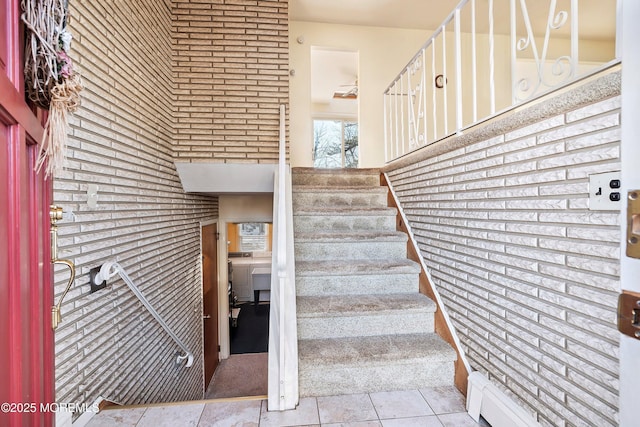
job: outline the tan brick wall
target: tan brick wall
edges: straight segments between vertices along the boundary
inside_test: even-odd
[[[176,118],[175,151],[176,160],[246,163],[273,163],[278,159],[279,104],[288,104],[288,0],[173,0],[173,17],[174,39],[173,46],[174,74],[176,85],[176,100],[174,112]]]
[[[60,224],[59,257],[72,259],[78,268],[78,275],[62,307],[63,320],[55,335],[56,355],[56,397],[58,402],[91,404],[99,396],[121,403],[160,402],[201,398],[203,390],[202,353],[202,300],[200,262],[200,221],[215,219],[218,214],[217,199],[185,194],[173,164],[172,149],[173,121],[172,30],[171,1],[127,0],[70,1],[71,30],[75,36],[71,55],[83,77],[82,106],[72,119],[67,167],[54,181],[54,201],[77,215],[74,221],[65,220]],[[108,260],[118,261],[196,357],[192,368],[176,367],[175,353],[179,349],[145,310],[121,280],[112,279],[106,289],[90,295],[89,270]],[[68,270],[56,268],[55,281],[56,301],[62,293],[68,277]],[[98,206],[92,209],[87,203],[88,184],[98,185]]]

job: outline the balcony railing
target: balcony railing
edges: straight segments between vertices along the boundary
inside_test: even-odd
[[[390,162],[418,149],[455,134],[461,134],[466,129],[501,113],[617,63],[615,22],[618,11],[616,0],[599,1],[599,10],[578,10],[579,0],[463,0],[432,35],[384,92],[385,110],[385,161]],[[594,22],[614,22],[598,32],[594,33]],[[587,16],[591,22],[581,26],[578,18]]]

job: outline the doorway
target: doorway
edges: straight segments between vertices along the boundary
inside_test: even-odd
[[[221,319],[223,328],[228,327],[228,341],[228,358],[225,354],[212,380],[208,385],[205,395],[205,399],[256,396],[267,395],[268,347],[272,234],[272,223],[254,218],[245,220],[232,220],[225,223],[222,229],[223,245],[220,250],[226,264],[225,272],[227,276],[228,320]],[[227,304],[222,298],[221,305]]]
[[[311,111],[313,123],[313,130],[312,155],[314,167],[319,168],[357,168],[359,163],[358,125],[359,103],[359,81],[358,70],[359,56],[358,52],[324,47],[311,47]]]
[[[217,250],[217,223],[207,225],[202,225],[201,230],[202,259],[203,307],[204,354],[205,382],[208,385],[211,380],[218,365],[219,357],[218,322],[218,276],[217,265],[218,261]]]

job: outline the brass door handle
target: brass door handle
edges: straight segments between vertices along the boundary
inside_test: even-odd
[[[63,213],[62,208],[54,205],[50,206],[50,215],[51,227],[50,231],[51,249],[51,260],[52,264],[62,264],[67,266],[70,270],[70,276],[66,287],[57,304],[52,307],[52,327],[55,331],[61,321],[61,305],[75,279],[76,272],[73,261],[65,259],[58,259],[57,248],[57,221],[61,219]]]
[[[640,339],[640,294],[628,291],[624,291],[619,295],[618,304],[618,330],[623,334],[633,338]]]
[[[627,217],[627,233],[626,237],[627,241],[626,248],[626,255],[629,257],[640,258],[640,190],[633,190],[628,192]]]

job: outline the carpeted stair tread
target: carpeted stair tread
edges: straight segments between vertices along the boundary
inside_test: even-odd
[[[300,208],[295,210],[293,215],[294,217],[299,216],[395,216],[397,213],[397,209],[385,207],[374,207],[370,208],[365,206],[342,206],[338,207],[328,206],[319,211],[317,207],[311,208]]]
[[[385,187],[374,187],[352,186],[347,185],[341,186],[331,186],[329,187],[321,185],[296,185],[292,186],[292,193],[305,193],[309,192],[318,193],[325,193],[334,194],[340,192],[355,192],[360,193],[387,194],[389,190]]]
[[[377,176],[381,173],[379,168],[326,168],[304,167],[294,167],[291,171],[295,174],[334,175],[334,174],[343,175],[351,175],[374,174]]]
[[[387,206],[388,189],[380,184],[380,169],[361,170],[293,168],[293,195],[295,256],[296,260],[296,293],[300,396],[316,396],[386,391],[449,385],[453,383],[456,352],[434,332],[436,304],[428,297],[418,292],[421,266],[407,257],[407,235],[397,231],[397,209]]]
[[[356,231],[344,232],[300,232],[295,235],[295,242],[342,242],[365,241],[398,242],[407,242],[407,236],[404,232],[388,231],[370,231],[354,230]]]
[[[373,260],[363,259],[361,260],[340,260],[318,261],[302,261],[296,262],[296,275],[301,276],[318,276],[333,275],[337,276],[350,275],[367,275],[420,273],[420,265],[408,259],[378,260]]]
[[[331,338],[299,340],[298,346],[299,352],[299,359],[302,364],[316,368],[320,366],[335,367],[359,364],[367,366],[385,364],[391,362],[397,364],[410,363],[420,360],[435,362],[456,360],[456,352],[434,332],[426,334],[400,334],[345,338]]]
[[[379,186],[380,182],[380,169],[322,169],[300,168],[294,168],[292,176],[292,183],[294,186],[307,185],[323,185],[332,187],[337,186],[361,186],[366,187]]]
[[[298,296],[296,304],[299,319],[319,317],[362,316],[380,315],[385,313],[398,312],[405,314],[419,312],[427,314],[435,312],[436,306],[434,302],[427,297],[417,292],[413,293],[375,295],[343,295],[321,296]]]

